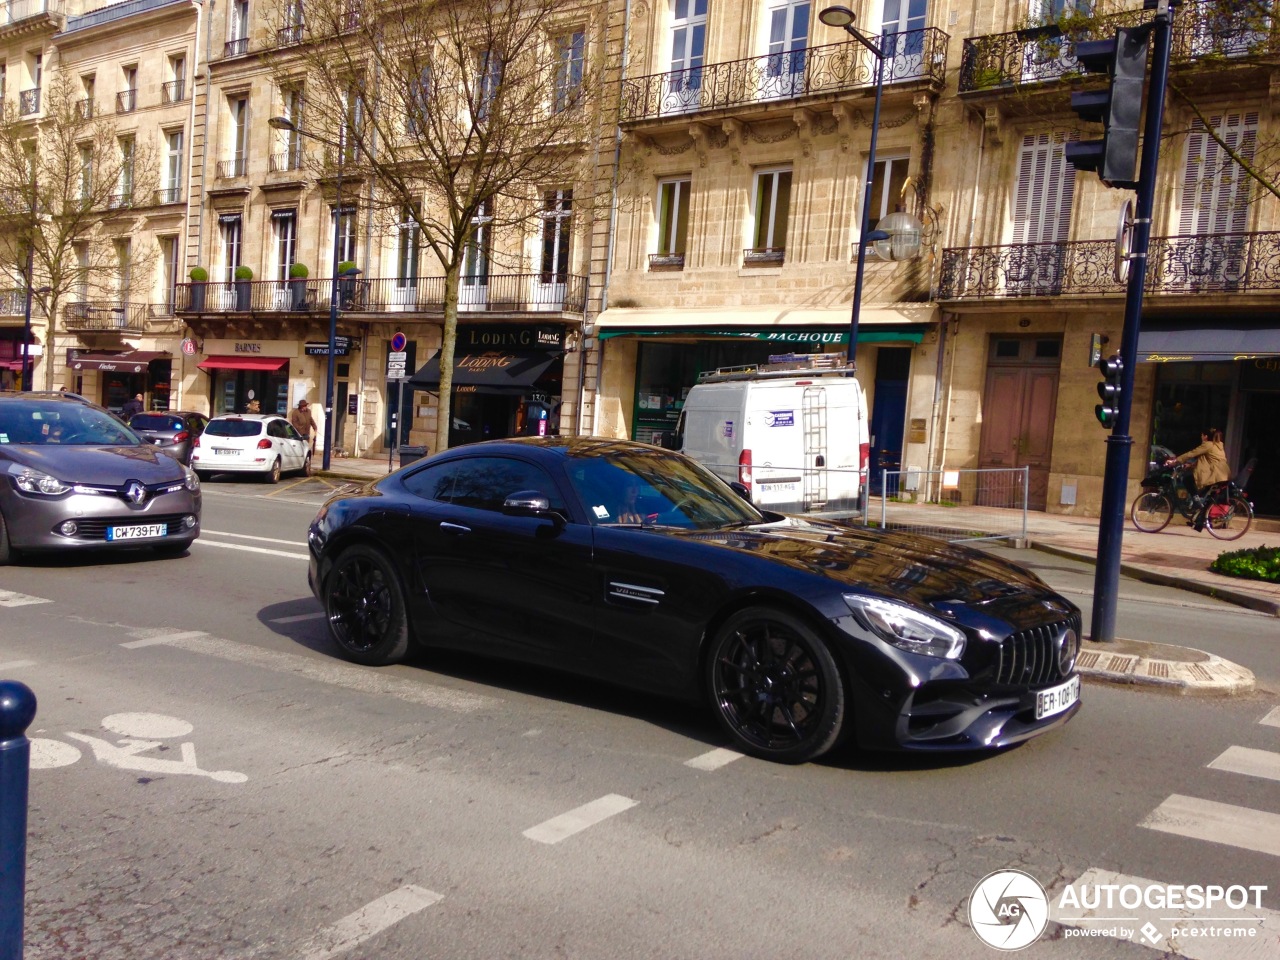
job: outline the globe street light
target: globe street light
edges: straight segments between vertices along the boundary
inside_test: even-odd
[[[361,272],[358,268],[352,267],[339,274],[340,254],[339,233],[342,211],[342,201],[341,197],[345,151],[341,145],[301,128],[285,116],[273,116],[267,121],[270,127],[277,130],[290,131],[336,148],[338,156],[334,208],[334,237],[329,322],[327,376],[324,412],[324,448],[322,456],[322,470],[330,469],[333,438],[333,410],[335,387],[336,330],[339,307],[339,278],[355,276]]]
[[[878,132],[880,119],[885,53],[882,46],[875,44],[852,26],[855,20],[854,12],[843,6],[828,6],[819,13],[819,20],[827,26],[842,28],[876,57],[875,95],[857,253],[857,261],[846,362],[856,371],[856,354],[862,292],[864,281],[866,250],[868,244],[891,240],[887,232],[870,230],[870,214]]]

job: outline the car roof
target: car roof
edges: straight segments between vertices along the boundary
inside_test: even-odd
[[[276,419],[285,419],[282,415],[276,414],[260,414],[247,413],[243,414],[233,413],[229,413],[210,418],[212,420],[239,420],[266,421]]]
[[[679,456],[675,452],[658,446],[627,440],[603,437],[548,436],[513,438],[477,442],[451,448],[441,454],[475,455],[512,454],[535,454],[540,457],[563,458],[603,456],[618,454],[654,454],[666,456]]]
[[[93,402],[81,395],[65,391],[18,391],[2,390],[0,394],[0,399],[18,399],[29,398],[54,399],[97,406]]]

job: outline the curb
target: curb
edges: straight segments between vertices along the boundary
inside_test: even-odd
[[[1274,601],[1214,584],[1204,583],[1184,577],[1161,573],[1122,562],[1120,569],[1123,575],[1143,582],[1172,587],[1229,603],[1280,618],[1280,602]],[[1096,565],[1097,561],[1095,556],[1039,542],[1032,542],[1032,548],[1051,555],[1090,563]]]
[[[1181,648],[1200,654],[1206,659],[1196,662],[1175,661],[1094,650],[1082,650],[1077,659],[1077,671],[1087,679],[1117,684],[1153,686],[1185,695],[1234,696],[1252,692],[1256,685],[1254,674],[1246,668],[1196,648]]]

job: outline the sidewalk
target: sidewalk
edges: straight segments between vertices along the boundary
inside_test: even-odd
[[[1195,532],[1177,516],[1160,534],[1139,533],[1126,518],[1122,546],[1122,573],[1135,579],[1185,590],[1280,617],[1280,584],[1225,576],[1208,571],[1209,564],[1222,552],[1280,544],[1280,520],[1255,520],[1248,533],[1232,543],[1216,540],[1208,532]],[[1121,640],[1104,646],[1087,643],[1078,664],[1083,675],[1116,682],[1152,684],[1191,693],[1229,694],[1246,692],[1254,686],[1250,671],[1211,655],[1181,647]],[[1029,547],[1056,555],[1096,563],[1098,520],[1032,511],[1027,517]],[[331,462],[331,469],[322,475],[358,481],[377,479],[390,473],[386,459],[340,458]],[[909,508],[928,511],[928,506]],[[903,507],[894,508],[901,517]]]

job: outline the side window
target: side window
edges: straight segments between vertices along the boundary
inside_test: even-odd
[[[537,490],[548,497],[552,509],[564,511],[565,507],[550,477],[538,467],[518,460],[493,457],[476,457],[459,462],[454,486],[449,501],[461,506],[500,512],[506,498],[515,492]]]
[[[402,482],[405,488],[413,495],[425,499],[446,502],[450,502],[456,472],[460,464],[457,460],[449,463],[438,464],[419,469],[405,477]]]
[[[283,421],[277,420],[273,420],[268,423],[268,434],[273,437],[280,438],[285,438],[289,435],[286,430],[286,425]]]

